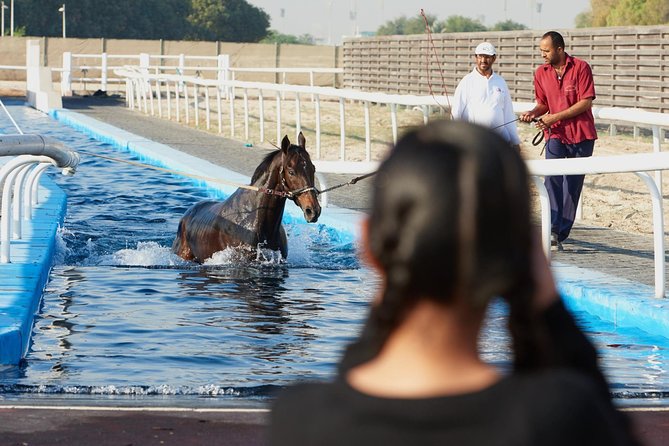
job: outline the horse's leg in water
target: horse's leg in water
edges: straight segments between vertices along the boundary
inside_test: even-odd
[[[191,248],[187,240],[186,233],[186,219],[182,218],[179,224],[176,238],[175,239],[172,250],[179,256],[186,260],[190,261],[194,260],[194,256],[192,252]]]
[[[288,249],[286,232],[285,231],[283,225],[281,225],[280,230],[280,250],[282,257],[283,261],[287,259]]]

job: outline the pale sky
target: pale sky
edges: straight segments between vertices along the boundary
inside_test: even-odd
[[[374,31],[382,24],[403,15],[410,17],[419,14],[422,7],[429,14],[443,20],[452,15],[460,15],[479,20],[487,26],[509,19],[540,31],[569,29],[574,27],[574,19],[577,14],[589,9],[590,0],[432,0],[246,0],[251,4],[264,9],[271,17],[271,28],[283,33],[297,35],[310,34],[325,44],[340,44],[343,36],[351,36],[356,32]]]

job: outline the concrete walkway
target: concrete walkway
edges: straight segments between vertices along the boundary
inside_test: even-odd
[[[156,444],[193,445],[250,445],[263,444],[267,414],[263,412],[223,411],[141,410],[135,409],[110,411],[100,407],[77,410],[62,408],[9,408],[0,398],[0,445],[152,445]],[[249,176],[270,148],[246,147],[243,143],[128,110],[119,100],[112,98],[63,98],[65,107],[125,130]],[[653,286],[653,264],[652,239],[605,228],[577,226],[561,252],[554,253],[556,261],[584,267]],[[652,446],[669,444],[669,411],[655,408],[650,410],[637,410],[629,412],[644,443]],[[363,211],[368,208],[369,182],[363,181],[357,185],[341,188],[330,195],[330,202],[339,206]],[[350,175],[327,175],[330,186],[351,179]]]

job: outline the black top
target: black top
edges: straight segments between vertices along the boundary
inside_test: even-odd
[[[606,383],[597,366],[596,353],[561,302],[557,302],[544,313],[552,343],[560,354],[559,364],[552,368],[512,374],[481,391],[451,396],[412,399],[384,398],[367,395],[354,389],[340,376],[332,383],[299,384],[286,390],[276,399],[272,413],[270,443],[276,445],[516,445],[625,445],[638,444],[631,433],[627,418],[612,406]]]

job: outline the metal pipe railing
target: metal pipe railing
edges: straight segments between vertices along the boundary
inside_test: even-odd
[[[652,215],[653,221],[654,258],[655,272],[655,297],[665,297],[665,250],[663,209],[662,196],[655,179],[646,172],[669,170],[669,153],[644,153],[638,154],[581,158],[541,160],[528,160],[527,164],[531,175],[536,176],[573,175],[624,173],[634,173],[641,178],[649,189],[653,205]],[[551,214],[547,193],[543,181],[535,178],[535,184],[539,192],[542,218],[542,241],[546,254],[550,256]]]
[[[317,118],[316,127],[317,131],[315,152],[317,160],[321,152],[321,101],[325,98],[339,100],[340,142],[340,161],[345,161],[348,157],[346,150],[346,116],[345,101],[364,103],[385,104],[389,106],[393,143],[397,141],[399,125],[397,117],[398,106],[415,107],[421,111],[425,124],[429,119],[430,109],[434,107],[447,107],[453,98],[446,96],[429,96],[403,95],[340,89],[329,87],[318,87],[257,82],[247,82],[221,79],[209,80],[191,76],[163,74],[148,74],[134,67],[126,67],[115,71],[117,75],[133,80],[127,84],[132,91],[127,97],[129,107],[138,109],[139,100],[153,102],[154,96],[139,86],[146,83],[158,85],[163,84],[177,84],[181,87],[174,94],[177,112],[180,108],[180,99],[188,90],[188,86],[204,88],[205,92],[211,87],[228,94],[216,96],[217,112],[220,115],[222,109],[221,96],[227,97],[229,104],[230,136],[235,138],[235,96],[232,91],[238,89],[243,91],[246,106],[244,110],[245,133],[248,120],[248,102],[249,92],[256,92],[260,104],[264,99],[264,92],[274,92],[276,96],[276,113],[277,139],[282,126],[281,104],[287,92],[293,94],[297,103],[301,95],[310,95],[314,104],[314,114]],[[593,114],[599,119],[624,123],[647,126],[653,130],[653,149],[657,152],[661,151],[661,136],[663,128],[669,128],[669,115],[640,110],[593,107]],[[365,144],[365,161],[371,161],[371,153],[370,144],[372,128],[370,116],[367,111],[364,116]],[[521,102],[513,102],[513,108],[516,113],[531,110],[535,103]],[[185,96],[184,112],[188,118],[192,104]],[[265,142],[264,126],[260,128],[260,142]],[[298,129],[300,122],[300,115],[296,112],[295,122]],[[166,101],[170,109],[172,99],[169,95]],[[220,118],[218,132],[223,132]],[[132,94],[137,95],[136,99],[132,98]],[[259,118],[264,122],[264,115]]]
[[[13,158],[0,167],[0,184],[2,200],[0,211],[0,263],[9,263],[11,259],[11,239],[22,239],[22,221],[32,219],[32,205],[39,202],[37,186],[40,177],[48,166],[52,165],[62,169],[64,174],[73,174],[79,162],[79,155],[54,139],[37,135],[0,135],[0,156],[13,156]]]
[[[636,173],[649,188],[653,202],[654,246],[656,279],[655,290],[656,297],[665,297],[665,278],[662,204],[661,197],[661,171],[669,169],[669,155],[661,152],[660,137],[662,130],[669,127],[669,115],[647,112],[642,110],[593,107],[593,114],[599,119],[628,123],[632,125],[645,125],[653,129],[653,153],[607,157],[527,161],[531,173],[536,176],[600,174],[622,172]],[[345,162],[345,116],[344,101],[386,104],[390,107],[393,139],[397,139],[397,105],[420,107],[426,123],[429,113],[429,108],[436,105],[450,103],[450,98],[445,96],[420,96],[365,92],[322,87],[222,80],[215,81],[180,75],[145,75],[130,67],[116,72],[136,82],[128,82],[130,86],[149,82],[183,85],[186,93],[188,84],[229,91],[234,88],[244,90],[245,104],[248,100],[248,91],[257,91],[260,99],[264,91],[275,91],[276,97],[277,140],[281,126],[281,101],[287,91],[298,97],[302,94],[311,94],[314,99],[316,118],[320,119],[319,99],[324,96],[339,99],[340,107],[340,173],[348,173],[359,162]],[[550,206],[547,193],[542,181],[535,179],[539,195],[542,214],[542,235],[547,256],[550,252]],[[231,137],[234,137],[234,94],[228,94]],[[367,163],[371,162],[368,143],[370,131],[369,114],[365,112],[365,136]],[[535,103],[515,102],[513,106],[516,113],[531,110]],[[320,135],[316,134],[316,162],[320,153]],[[656,178],[650,183],[648,175],[639,172],[656,171]],[[136,91],[143,99],[153,101],[153,97],[148,98],[144,91]],[[175,99],[179,108],[179,92],[175,90]],[[217,99],[219,115],[221,108],[220,94]],[[188,115],[190,105],[186,99],[185,110]],[[316,122],[316,129],[320,132],[320,123]],[[300,123],[298,114],[296,118],[297,128]],[[223,131],[219,120],[219,133]],[[244,112],[248,114],[248,104]]]

